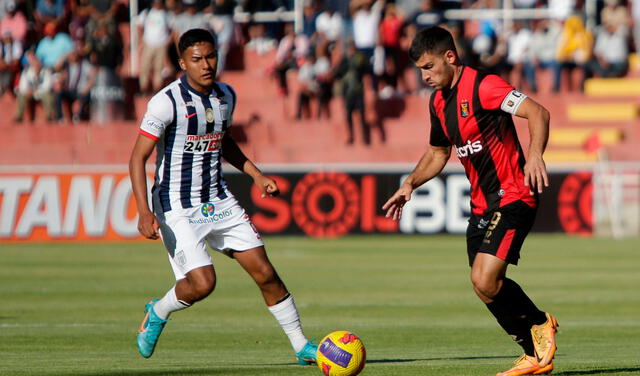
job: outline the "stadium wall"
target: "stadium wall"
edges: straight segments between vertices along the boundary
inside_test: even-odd
[[[268,167],[264,170],[278,182],[281,192],[279,197],[262,198],[249,177],[239,173],[226,173],[226,178],[232,191],[251,216],[256,227],[262,234],[301,234],[317,237],[336,237],[349,234],[386,233],[428,234],[441,233],[461,234],[465,232],[469,211],[469,184],[462,170],[448,168],[438,177],[416,190],[413,199],[405,206],[402,218],[398,223],[385,218],[381,206],[398,187],[410,169],[406,166],[304,166],[287,168]],[[17,167],[0,171],[0,242],[108,241],[142,240],[137,231],[137,216],[126,166],[91,166]],[[550,175],[550,186],[541,197],[540,209],[533,231],[591,234],[593,225],[592,212],[592,174],[590,170],[551,170]]]

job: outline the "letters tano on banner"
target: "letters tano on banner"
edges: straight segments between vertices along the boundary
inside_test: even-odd
[[[304,234],[316,237],[335,237],[347,234],[386,233],[465,233],[469,212],[469,184],[464,173],[451,172],[442,174],[416,190],[412,199],[404,208],[402,218],[398,223],[385,218],[381,206],[406,177],[402,172],[338,172],[312,171],[308,172],[286,172],[271,174],[280,187],[281,195],[277,197],[261,198],[258,189],[251,184],[251,179],[241,174],[229,173],[225,176],[233,192],[250,215],[257,229],[264,234]],[[125,172],[0,174],[0,241],[101,241],[141,239],[137,231],[137,216],[128,176]],[[550,175],[551,185],[542,196],[534,231],[590,233],[592,224],[591,213],[591,173],[554,173]]]

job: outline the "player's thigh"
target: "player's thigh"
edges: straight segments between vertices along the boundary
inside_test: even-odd
[[[194,225],[191,220],[193,214],[191,209],[185,210],[176,209],[165,213],[158,217],[160,224],[160,233],[164,244],[167,250],[170,263],[174,273],[176,280],[184,279],[189,272],[200,267],[212,265],[211,257],[206,248],[206,245],[204,240],[207,229],[200,225]]]
[[[486,229],[480,245],[478,249],[478,253],[486,253],[494,256],[508,263],[517,265],[520,255],[520,251],[526,237],[530,231],[535,219],[536,209],[531,207],[522,201],[515,201],[496,210],[484,218],[486,225]]]
[[[235,199],[225,200],[217,204],[216,214],[218,215],[216,224],[217,224],[216,230],[208,235],[206,239],[209,245],[213,248],[231,257],[235,254],[264,246],[264,243],[260,235],[243,208],[239,205]]]

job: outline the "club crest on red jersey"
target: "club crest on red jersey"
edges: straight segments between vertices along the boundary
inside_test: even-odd
[[[469,116],[469,105],[468,101],[465,100],[461,102],[460,107],[460,113],[463,118],[465,118]]]

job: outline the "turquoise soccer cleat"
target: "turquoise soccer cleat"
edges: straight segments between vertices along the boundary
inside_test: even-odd
[[[145,316],[140,326],[137,337],[137,346],[140,353],[144,358],[149,358],[153,353],[159,337],[164,327],[168,320],[164,320],[158,317],[153,309],[153,307],[159,299],[152,299],[145,307]]]
[[[317,352],[318,346],[309,341],[300,351],[296,353],[297,361],[298,359],[298,364],[303,365],[309,365],[317,362]]]

